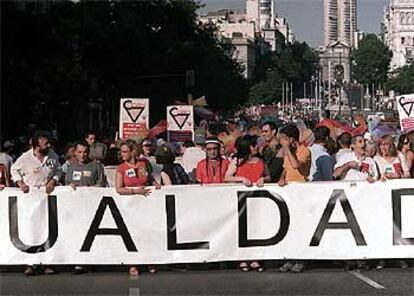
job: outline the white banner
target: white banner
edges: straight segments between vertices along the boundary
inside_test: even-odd
[[[407,94],[405,95],[397,96],[396,101],[397,99],[397,108],[399,113],[401,129],[404,132],[408,132],[412,130],[414,130],[414,94]]]
[[[119,135],[121,139],[126,139],[138,135],[142,132],[147,132],[149,129],[149,99],[124,98],[120,100],[120,118]]]
[[[152,264],[263,259],[351,259],[374,258],[414,258],[414,185],[412,179],[370,183],[363,182],[328,182],[304,184],[293,184],[283,187],[268,185],[261,188],[235,185],[209,186],[192,185],[164,187],[159,190],[153,190],[150,196],[119,196],[112,188],[78,188],[75,192],[69,187],[57,187],[51,196],[46,196],[44,188],[31,190],[27,195],[15,188],[9,188],[0,192],[0,264]]]

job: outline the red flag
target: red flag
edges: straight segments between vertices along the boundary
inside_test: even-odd
[[[149,134],[149,138],[152,139],[156,137],[158,135],[164,133],[167,129],[167,122],[164,118],[163,120],[160,120],[155,126],[150,129]]]

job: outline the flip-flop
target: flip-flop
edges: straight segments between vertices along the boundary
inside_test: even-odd
[[[243,262],[239,264],[239,268],[242,272],[246,272],[250,271],[250,269],[247,263],[245,262]]]

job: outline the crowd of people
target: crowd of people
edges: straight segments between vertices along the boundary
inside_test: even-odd
[[[259,125],[242,128],[236,123],[232,123],[232,132],[237,125],[238,136],[232,140],[221,136],[212,128],[194,136],[194,141],[188,140],[178,143],[168,143],[160,136],[154,139],[146,138],[137,141],[132,139],[109,142],[99,142],[95,133],[89,132],[80,141],[66,145],[64,150],[57,154],[47,132],[37,131],[27,142],[27,149],[20,154],[15,152],[8,141],[0,155],[0,189],[16,186],[26,193],[33,187],[45,187],[46,193],[52,193],[55,186],[66,185],[75,189],[81,186],[114,187],[119,195],[150,196],[152,190],[169,185],[238,183],[248,186],[262,186],[266,183],[275,183],[279,186],[285,186],[292,182],[334,181],[338,180],[376,182],[404,178],[414,178],[414,132],[398,135],[386,135],[374,140],[367,131],[360,133],[344,132],[339,135],[333,135],[332,129],[323,125],[312,126],[301,119],[282,124],[272,121],[267,121]],[[305,268],[305,261],[287,261],[279,268],[281,272],[302,272]],[[263,261],[240,262],[239,267],[242,271],[256,270],[260,271],[264,270]],[[31,275],[38,273],[37,266],[26,266],[25,273]],[[43,266],[43,273],[55,273],[53,268]],[[139,268],[134,266],[128,271],[133,275],[138,274]],[[381,260],[374,264],[377,269],[383,268],[385,263]],[[81,266],[75,266],[75,273],[81,273],[86,270]],[[157,270],[155,266],[149,266],[148,270],[153,274]],[[367,267],[369,263],[357,261],[357,265]],[[401,259],[400,266],[407,267],[407,262]]]

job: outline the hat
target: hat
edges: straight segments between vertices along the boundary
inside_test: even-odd
[[[205,145],[210,144],[215,144],[219,146],[223,145],[222,144],[222,142],[216,137],[208,137],[205,141]]]
[[[171,148],[168,144],[163,144],[159,146],[158,146],[155,152],[156,162],[160,164],[169,163],[173,163],[175,159],[175,156]]]
[[[144,141],[142,143],[143,146],[148,145],[152,145],[153,144],[151,140],[149,139],[144,139]]]
[[[160,157],[169,156],[173,154],[172,150],[168,144],[161,144],[163,145],[158,146],[155,152],[155,155]]]

